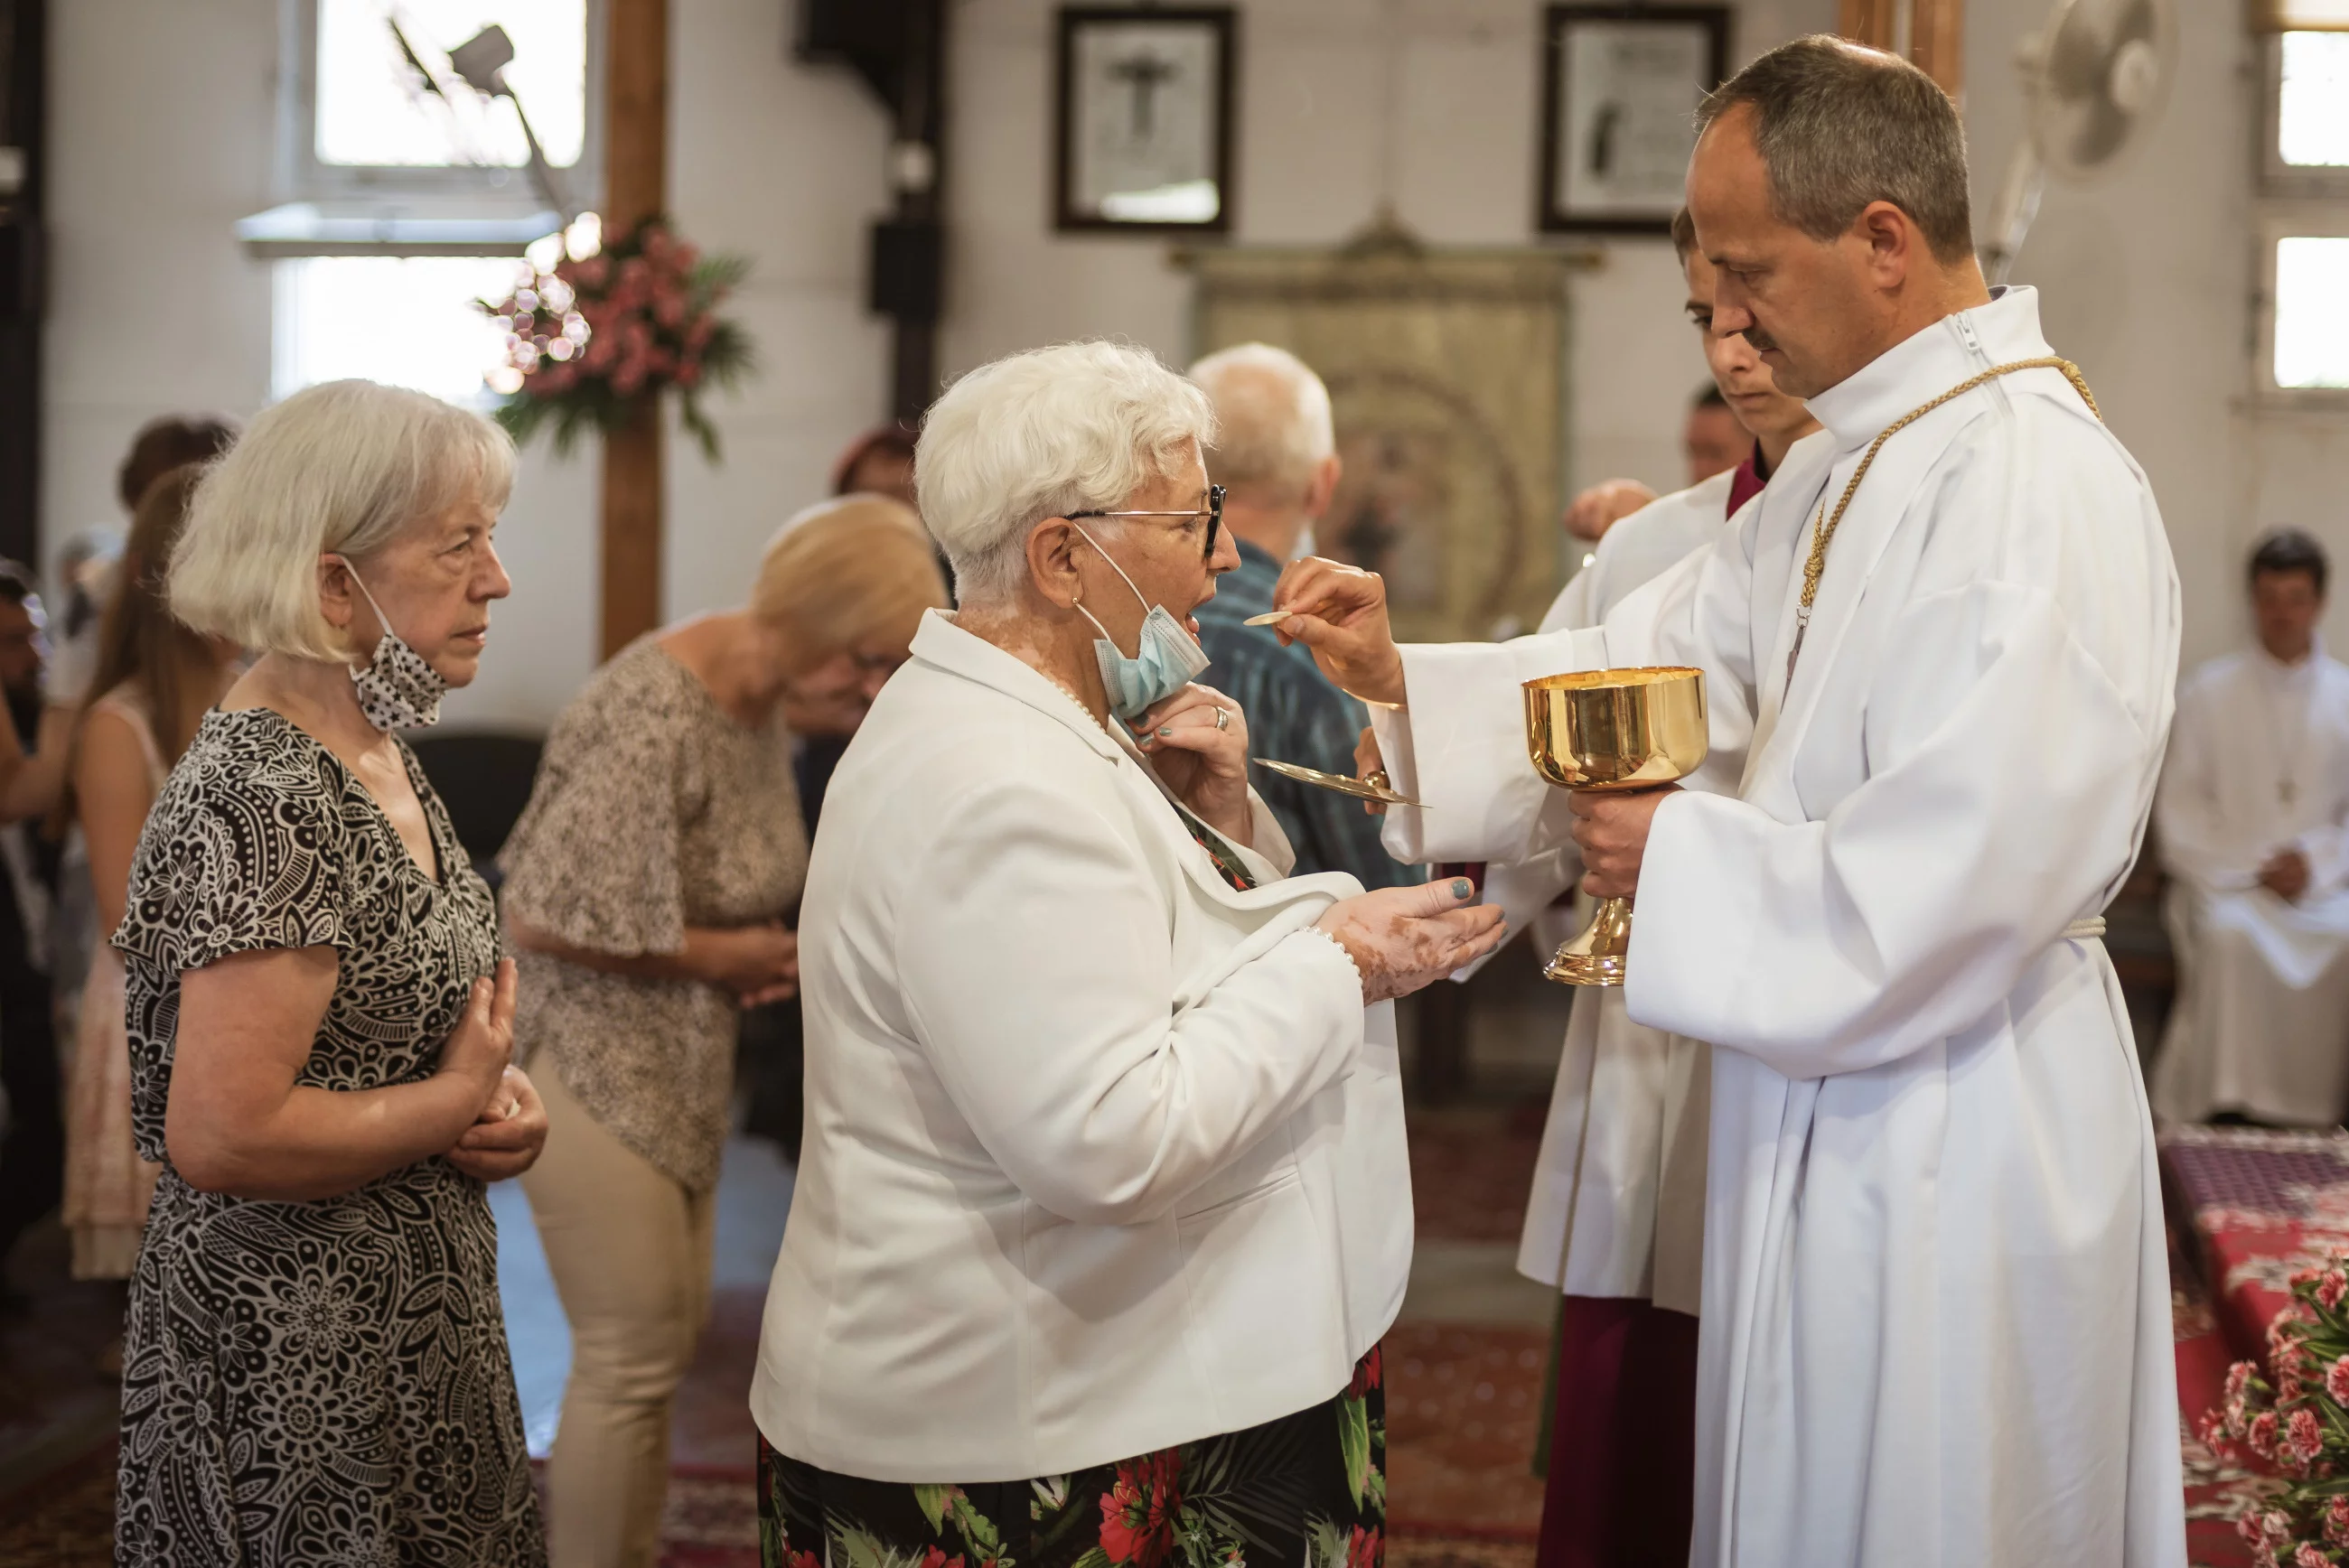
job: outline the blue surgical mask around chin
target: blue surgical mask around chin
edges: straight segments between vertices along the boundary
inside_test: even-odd
[[[1081,526],[1079,531],[1110,563],[1146,608],[1134,656],[1123,654],[1100,621],[1080,603],[1077,607],[1102,634],[1093,645],[1111,710],[1123,719],[1135,720],[1158,703],[1178,692],[1209,666],[1211,659],[1164,604],[1152,605],[1131,578]]]

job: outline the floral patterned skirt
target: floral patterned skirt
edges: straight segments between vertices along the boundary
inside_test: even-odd
[[[1380,1349],[1374,1346],[1357,1365],[1350,1387],[1331,1400],[1265,1424],[1066,1475],[1009,1482],[920,1484],[880,1482],[835,1475],[776,1453],[760,1439],[759,1480],[762,1564],[771,1568],[1382,1568],[1385,1506],[1383,1398]]]

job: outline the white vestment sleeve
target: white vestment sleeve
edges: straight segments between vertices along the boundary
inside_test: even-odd
[[[921,874],[905,892],[894,959],[908,1020],[957,1109],[999,1167],[1036,1203],[1079,1224],[1123,1225],[1156,1219],[1288,1119],[1354,1064],[1365,1034],[1361,977],[1342,948],[1309,925],[1319,909],[1309,901],[1277,913],[1237,952],[1235,970],[1195,999],[1176,994],[1165,894],[1141,846],[1085,803],[1015,776],[974,782],[934,841],[916,858]]]
[[[1595,554],[1557,594],[1537,627],[1537,632],[1543,634],[1592,625],[1598,622],[1596,593],[1600,574]]]
[[[1749,509],[1749,521],[1626,596],[1600,627],[1536,634],[1504,643],[1404,645],[1405,709],[1371,709],[1372,727],[1393,786],[1426,809],[1397,808],[1388,812],[1382,838],[1391,853],[1409,862],[1526,861],[1570,843],[1566,795],[1536,772],[1527,752],[1522,682],[1568,671],[1656,665],[1692,665],[1706,672],[1712,752],[1694,787],[1734,789],[1753,733],[1754,689],[1750,626],[1751,541],[1759,509]]]
[[[1866,777],[1821,820],[1785,821],[1746,801],[1691,791],[1666,801],[1656,814],[1645,854],[1628,965],[1628,1010],[1636,1021],[1746,1052],[1791,1079],[1864,1070],[1959,1034],[1996,1006],[2069,922],[2098,912],[2132,853],[2135,816],[2114,806],[2144,788],[2145,732],[2119,689],[2079,642],[2045,591],[1991,581],[1913,601],[1889,645],[1902,654],[1874,675],[1861,741]]]
[[[2177,708],[2153,814],[2164,866],[2174,875],[2207,891],[2242,891],[2258,885],[2258,866],[2241,863],[2223,821],[2217,790],[2219,735],[2209,686],[2197,685],[2183,694]]]

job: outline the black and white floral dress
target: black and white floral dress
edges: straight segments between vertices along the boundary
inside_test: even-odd
[[[113,942],[124,957],[136,1140],[143,1156],[165,1162],[131,1286],[123,1389],[116,1549],[119,1568],[431,1568],[545,1563],[497,1288],[495,1232],[483,1185],[434,1157],[324,1202],[263,1202],[196,1191],[170,1167],[164,1132],[182,972],[248,950],[327,945],[337,951],[339,978],[299,1083],[347,1092],[429,1077],[477,978],[498,959],[493,903],[411,755],[408,769],[429,821],[443,880],[419,867],[366,789],[321,745],[274,712],[256,708],[210,714],[151,810],[133,864],[127,915]]]

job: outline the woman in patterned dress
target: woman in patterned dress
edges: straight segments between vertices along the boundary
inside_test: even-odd
[[[836,771],[809,869],[800,936],[809,1081],[803,1159],[769,1295],[750,1407],[761,1430],[762,1547],[769,1568],[1375,1568],[1385,1520],[1381,1337],[1398,1309],[1411,1254],[1411,1205],[1391,1000],[1498,945],[1499,911],[1474,907],[1465,880],[1365,892],[1347,872],[1288,877],[1294,853],[1248,781],[1246,719],[1224,696],[1189,682],[1206,663],[1186,622],[1238,558],[1200,460],[1214,418],[1201,390],[1140,351],[1092,342],[1018,355],[965,376],[928,412],[916,468],[923,516],[953,559],[961,609],[930,615]]]
[[[549,1155],[523,1181],[573,1335],[574,1357],[547,1476],[551,1558],[558,1568],[651,1568],[667,1480],[671,1396],[692,1360],[709,1301],[716,1188],[728,1126],[740,1006],[792,994],[797,938],[781,922],[797,903],[808,851],[791,765],[795,734],[850,732],[905,652],[922,613],[945,598],[927,536],[910,510],[883,496],[860,494],[816,506],[784,525],[765,552],[746,608],[698,617],[640,638],[600,669],[553,727],[530,804],[504,847],[502,902],[524,983],[515,1052],[539,1077],[554,1131]]]
[[[511,485],[512,445],[488,422],[422,395],[351,380],[308,388],[264,413],[199,488],[168,579],[172,611],[192,629],[262,654],[203,721],[150,812],[131,871],[127,914],[113,941],[125,964],[135,1133],[141,1153],[163,1164],[131,1287],[123,1387],[116,1552],[121,1568],[543,1564],[543,1548],[497,1292],[494,1228],[482,1183],[527,1169],[545,1137],[544,1115],[527,1079],[509,1067],[513,970],[499,962],[493,904],[397,727],[434,721],[442,692],[474,677],[494,601],[511,589],[490,537]]]

